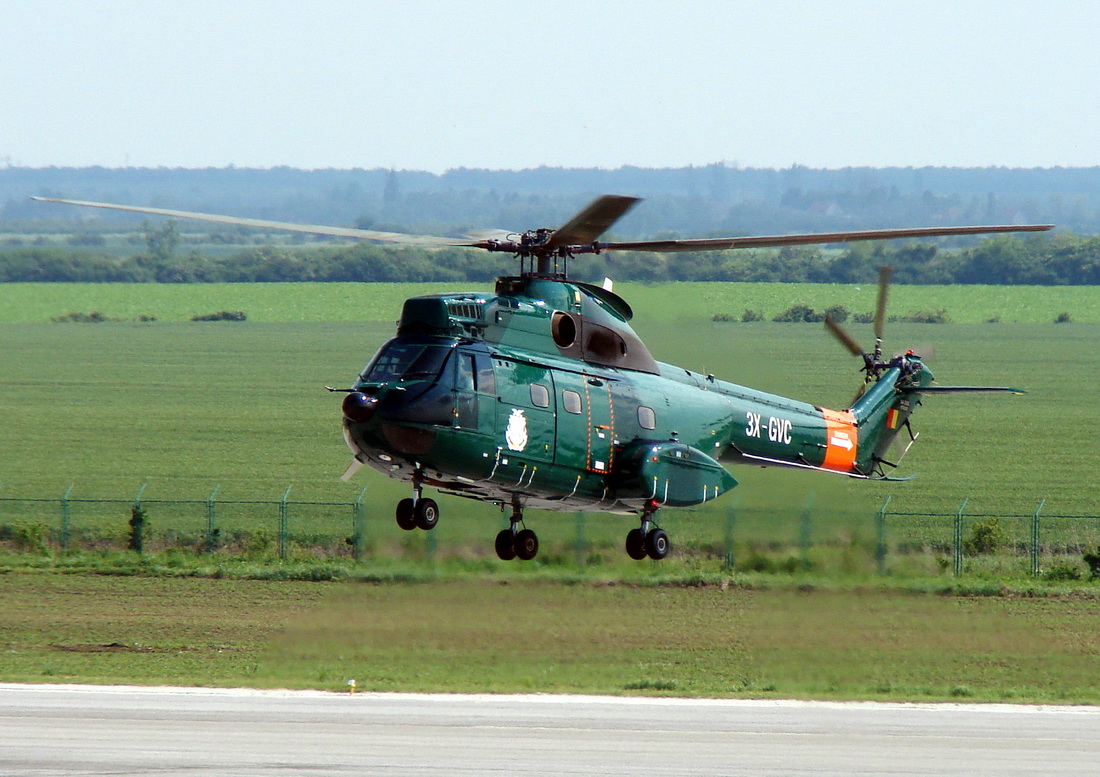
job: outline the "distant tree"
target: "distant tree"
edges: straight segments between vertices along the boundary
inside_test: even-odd
[[[164,261],[171,257],[180,241],[180,234],[175,219],[168,219],[161,227],[156,227],[146,220],[142,225],[146,244],[150,253],[155,257]]]

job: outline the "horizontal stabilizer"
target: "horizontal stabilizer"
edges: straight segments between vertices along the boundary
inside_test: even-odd
[[[1019,395],[1026,394],[1026,391],[1018,388],[1008,387],[985,387],[963,386],[926,386],[922,387],[916,386],[914,387],[900,387],[901,391],[908,393],[930,394],[965,393],[1000,392],[1006,392]]]

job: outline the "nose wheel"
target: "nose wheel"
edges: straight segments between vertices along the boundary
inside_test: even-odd
[[[650,558],[657,560],[665,558],[668,554],[671,548],[668,534],[654,523],[652,518],[657,508],[652,505],[648,505],[641,518],[641,526],[630,531],[627,536],[625,545],[627,553],[632,559],[639,560]]]
[[[522,512],[519,503],[514,501],[510,528],[502,530],[495,538],[495,549],[498,556],[501,560],[508,561],[517,558],[526,561],[534,559],[538,553],[539,543],[536,533],[529,529],[517,529],[522,521]]]

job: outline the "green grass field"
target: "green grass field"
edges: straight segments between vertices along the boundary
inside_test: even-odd
[[[370,546],[380,554],[416,552],[423,537],[404,535],[392,525],[392,505],[405,494],[405,487],[365,470],[349,484],[337,480],[349,458],[339,434],[337,399],[322,386],[347,384],[391,330],[406,288],[349,286],[360,298],[364,321],[184,322],[77,324],[40,323],[55,309],[35,301],[37,323],[0,323],[5,358],[0,406],[5,421],[0,462],[0,497],[59,499],[71,486],[71,498],[131,500],[145,484],[144,500],[188,499],[199,503],[191,509],[150,506],[151,518],[197,537],[205,527],[205,500],[218,485],[217,499],[278,501],[289,486],[293,502],[353,502],[364,487]],[[889,495],[893,512],[953,514],[964,501],[970,514],[1019,515],[1002,521],[1014,546],[1028,540],[1030,513],[1044,500],[1044,515],[1100,515],[1100,493],[1090,487],[1100,455],[1094,435],[1099,326],[1094,324],[891,325],[887,347],[934,343],[938,355],[932,367],[942,383],[1017,385],[1028,395],[930,397],[913,419],[920,436],[899,474],[919,474],[912,483],[874,484],[811,473],[738,467],[734,474],[742,483],[731,495],[704,509],[671,512],[662,519],[678,546],[722,557],[731,507],[735,512],[738,556],[758,549],[785,559],[802,541],[801,516],[810,505],[815,564],[833,567],[851,566],[851,547],[862,548],[856,568],[869,566],[875,513]],[[689,310],[629,297],[637,308],[636,326],[657,357],[752,386],[833,407],[846,405],[859,380],[858,364],[817,326],[802,324],[715,324],[701,310],[690,320],[675,320]],[[444,497],[445,519],[434,536],[453,556],[487,555],[500,515],[490,506]],[[937,572],[952,531],[950,518],[899,517],[890,520],[890,544],[929,547],[897,571]],[[237,295],[267,295],[277,318],[325,317],[332,287],[316,285],[230,287]],[[598,560],[617,559],[630,518],[593,515],[583,525],[584,539]],[[531,515],[549,553],[572,560],[578,529],[575,515]],[[293,531],[340,537],[351,533],[350,513],[343,508],[291,511]],[[1051,518],[1043,522],[1048,542],[1078,548],[1100,544],[1098,520]],[[221,507],[219,521],[224,530],[275,531],[277,510],[268,507]],[[116,539],[127,532],[128,506],[72,505],[74,525],[109,524]],[[189,297],[197,310],[248,308],[227,298],[194,303],[205,286],[146,286],[150,295]],[[106,285],[75,287],[87,300],[71,307],[122,315],[108,304],[119,288]],[[0,287],[29,311],[35,295],[63,288],[46,285]],[[13,517],[57,525],[59,507],[54,503]],[[694,291],[691,284],[666,289],[673,302]],[[855,325],[856,336],[870,342],[870,327]],[[1010,567],[1018,573],[1025,562],[1017,553]]]
[[[1018,385],[1026,396],[932,397],[914,418],[921,437],[902,467],[921,476],[910,483],[870,484],[810,473],[740,468],[735,492],[707,509],[672,512],[662,520],[675,545],[701,554],[642,566],[626,560],[620,544],[632,518],[531,513],[545,549],[533,566],[504,565],[492,558],[491,538],[502,518],[489,506],[443,497],[444,519],[433,534],[399,532],[391,509],[405,488],[366,471],[348,485],[337,480],[349,458],[339,434],[338,401],[322,385],[346,385],[391,331],[403,297],[436,287],[288,286],[0,286],[0,418],[0,497],[59,499],[72,484],[73,499],[116,498],[118,505],[71,504],[73,525],[105,525],[117,541],[127,531],[129,504],[144,483],[151,524],[199,536],[214,485],[220,500],[276,502],[290,486],[292,500],[351,503],[365,486],[369,569],[381,579],[442,581],[381,585],[214,579],[228,562],[169,551],[146,560],[30,552],[0,564],[0,677],[6,680],[238,685],[343,689],[348,678],[374,690],[519,691],[861,699],[1100,703],[1098,603],[1091,584],[1043,589],[1044,596],[921,596],[917,591],[1006,591],[974,558],[974,583],[947,589],[942,546],[952,535],[947,519],[897,517],[889,522],[890,576],[882,586],[873,573],[874,513],[888,494],[896,511],[953,513],[966,498],[969,512],[1027,514],[1045,498],[1044,514],[1100,514],[1100,493],[1091,487],[1100,452],[1094,436],[1100,329],[1098,290],[1006,290],[1008,309],[1030,310],[1026,323],[974,324],[1003,314],[980,289],[951,289],[967,312],[913,289],[894,289],[895,312],[945,307],[956,324],[891,326],[887,348],[933,343],[940,382]],[[816,325],[714,324],[711,315],[752,307],[772,314],[793,303],[872,308],[873,289],[837,301],[826,287],[684,285],[620,288],[637,310],[636,327],[659,359],[835,408],[846,404],[858,381],[857,364]],[[271,544],[277,517],[270,506],[219,506],[219,525],[249,529],[253,539],[224,551],[255,558],[259,574],[279,575]],[[757,557],[797,561],[810,505],[811,573],[721,573],[720,558],[732,508],[738,565]],[[291,513],[297,534],[350,532],[346,509]],[[1046,519],[1043,528],[1062,545],[1098,543],[1097,521]],[[0,524],[57,526],[58,500],[16,516],[0,501]],[[51,316],[94,310],[122,318],[155,314],[156,323],[53,324]],[[190,323],[185,318],[219,310],[246,310],[247,323]],[[318,565],[307,542],[292,548],[292,577]],[[586,541],[586,571],[570,572],[578,532]],[[1028,521],[1005,518],[1012,543],[1022,541]],[[1045,324],[1066,309],[1081,324]],[[192,507],[167,507],[166,499],[194,499]],[[869,326],[854,326],[857,337],[869,342]],[[900,548],[924,543],[929,549],[906,554]],[[699,588],[670,584],[712,580]]]
[[[411,284],[299,283],[271,284],[0,284],[0,323],[42,322],[67,313],[98,311],[112,318],[134,319],[146,314],[162,321],[187,321],[193,316],[225,310],[244,311],[251,321],[272,323],[297,322],[395,322],[403,300],[410,296],[456,290],[489,289],[491,285],[421,283]],[[638,323],[656,323],[709,321],[717,313],[739,317],[747,308],[762,312],[769,319],[795,304],[807,304],[819,310],[838,304],[853,312],[868,312],[874,309],[876,291],[873,285],[746,283],[691,283],[657,284],[622,283],[614,288],[633,305]],[[983,286],[893,286],[890,313],[904,316],[914,312],[945,310],[951,323],[982,323],[998,317],[1003,323],[1049,323],[1065,311],[1078,323],[1100,323],[1100,292],[1093,287]]]
[[[847,592],[749,591],[732,588],[646,588],[465,581],[407,586],[179,579],[119,578],[11,574],[1,576],[0,680],[30,682],[78,682],[315,688],[339,691],[353,678],[361,691],[542,692],[732,697],[1100,704],[1095,664],[1100,652],[1100,601],[1080,598],[945,598],[876,591]]]

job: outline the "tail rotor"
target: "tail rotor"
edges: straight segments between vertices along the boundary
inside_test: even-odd
[[[882,359],[883,354],[882,347],[890,280],[892,272],[891,266],[880,266],[877,300],[873,321],[875,338],[874,349],[870,352],[864,351],[860,345],[831,315],[825,317],[825,327],[851,354],[862,357],[864,365],[861,369],[865,374],[863,383],[852,400],[852,404],[863,395],[869,384],[878,378],[884,369],[890,365]]]

